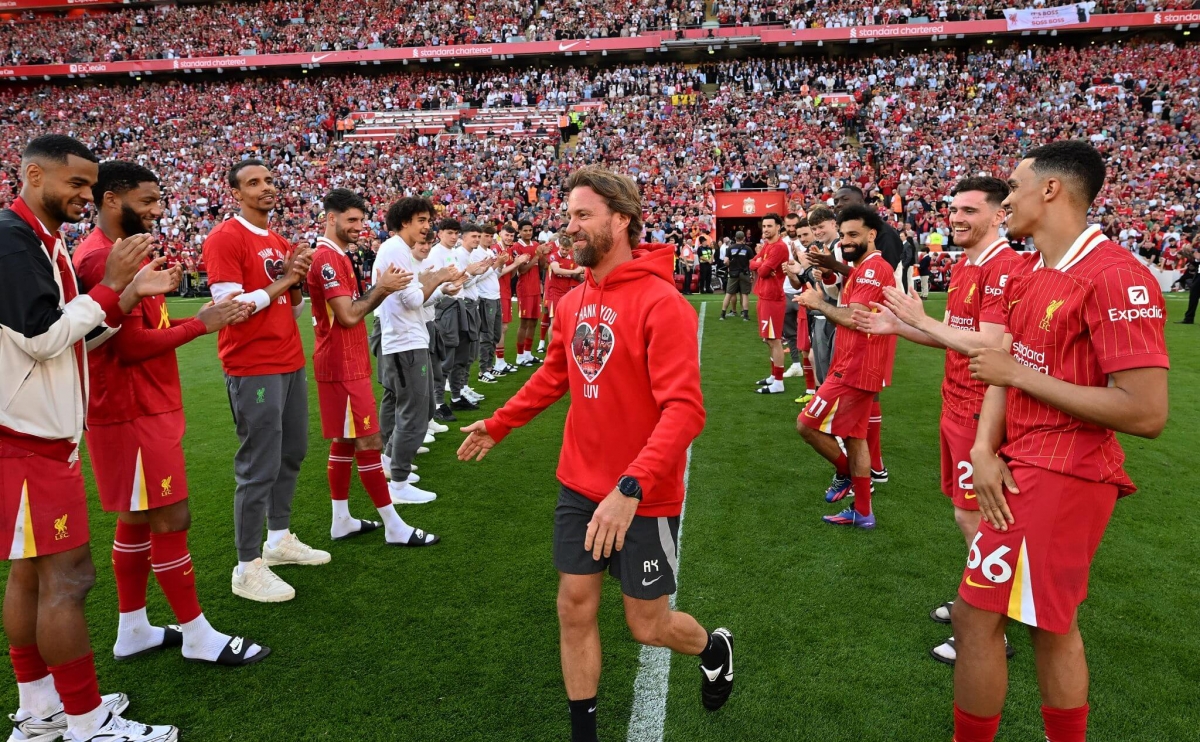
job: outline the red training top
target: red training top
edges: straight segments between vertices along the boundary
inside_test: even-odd
[[[1044,267],[1039,254],[1030,254],[1008,282],[1006,331],[1013,336],[1012,355],[1018,362],[1069,383],[1084,386],[1107,386],[1109,374],[1136,368],[1170,367],[1164,337],[1165,305],[1157,280],[1134,256],[1105,237],[1095,225],[1084,232],[1055,269]],[[1112,430],[1083,422],[1015,388],[1007,389],[1006,440],[1000,452],[1009,459],[1091,481],[1116,484],[1122,496],[1137,490],[1123,469],[1124,454]]]
[[[1004,325],[1004,291],[1010,272],[1020,264],[1021,258],[1008,244],[1007,240],[1001,239],[984,249],[977,264],[970,262],[965,256],[954,266],[947,296],[947,322],[951,328],[978,332],[982,323]],[[942,414],[960,424],[973,428],[977,426],[986,385],[970,377],[969,357],[947,349],[942,390],[943,405]]]
[[[182,409],[182,395],[175,349],[206,333],[204,324],[196,318],[172,320],[169,316],[164,295],[144,298],[127,316],[117,333],[87,354],[92,392],[88,401],[88,423],[95,425],[107,425],[127,422],[145,416],[162,414]],[[104,280],[106,262],[114,244],[97,226],[80,245],[72,256],[78,277],[86,291]]]
[[[225,372],[232,377],[292,373],[304,367],[305,357],[297,324],[293,315],[289,295],[285,293],[245,322],[223,328],[218,335],[218,350]],[[283,237],[270,230],[261,230],[235,216],[217,226],[204,241],[203,250],[210,285],[229,282],[240,284],[245,294],[268,287],[282,276],[284,261],[292,249]]]
[[[757,273],[757,279],[754,286],[754,292],[760,300],[769,301],[784,301],[783,283],[786,278],[782,265],[788,260],[790,252],[785,242],[779,241],[764,244],[762,248],[750,262],[750,268]]]
[[[838,324],[834,340],[834,352],[829,375],[854,388],[876,392],[889,385],[891,381],[896,343],[896,335],[870,335]],[[883,286],[895,286],[894,271],[877,249],[858,263],[847,277],[839,299],[839,308],[858,303],[870,310],[872,302],[883,303]]]
[[[371,377],[371,372],[366,325],[362,321],[352,327],[344,327],[338,322],[329,301],[338,297],[358,298],[357,281],[351,261],[338,246],[322,237],[318,239],[313,261],[307,276],[307,282],[311,301],[315,340],[313,357],[314,375],[317,382],[336,382],[356,380]]]
[[[534,242],[526,244],[517,239],[512,248],[513,257],[524,254],[530,255],[530,267],[527,272],[519,275],[516,290],[517,298],[528,297],[541,297],[541,283],[538,264],[538,243]]]
[[[579,284],[580,282],[574,278],[555,275],[552,271],[548,271],[545,292],[547,299],[557,299]],[[575,270],[577,266],[572,251],[568,250],[565,255],[560,250],[550,254],[550,264],[557,264],[561,270]]]
[[[670,245],[650,244],[634,250],[634,259],[617,267],[599,284],[589,270],[584,283],[560,298],[545,362],[513,398],[485,422],[490,436],[499,441],[570,391],[571,397],[557,472],[559,482],[598,503],[610,494],[623,474],[637,478],[645,496],[636,513],[646,517],[679,516],[682,507],[687,448],[703,428],[705,416],[700,386],[696,312],[673,286],[674,251]]]

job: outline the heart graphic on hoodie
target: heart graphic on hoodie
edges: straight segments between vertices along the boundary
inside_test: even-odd
[[[611,328],[606,324],[600,324],[595,328],[585,323],[579,323],[572,341],[572,354],[583,376],[590,384],[600,375],[612,352],[615,339]]]

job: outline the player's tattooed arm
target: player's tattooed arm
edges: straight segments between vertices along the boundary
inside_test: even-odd
[[[385,271],[377,274],[376,281],[370,292],[354,301],[348,296],[333,297],[327,301],[338,323],[344,327],[353,327],[362,321],[366,315],[374,311],[391,294],[406,289],[413,279],[413,273],[391,264]]]

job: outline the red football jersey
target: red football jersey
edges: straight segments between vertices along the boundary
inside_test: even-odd
[[[871,335],[837,325],[834,341],[834,351],[829,374],[849,386],[868,391],[879,391],[891,382],[896,342],[895,335]],[[879,252],[875,251],[857,264],[846,279],[837,306],[846,307],[852,304],[860,304],[870,309],[872,302],[883,303],[883,286],[895,286],[894,271]]]
[[[499,277],[501,299],[502,303],[510,303],[513,295],[512,284],[514,273],[509,271],[509,273]],[[515,257],[512,247],[505,247],[501,241],[497,240],[491,248],[496,251],[497,257],[503,255],[507,255],[507,262],[504,267],[510,266]]]
[[[88,399],[88,423],[98,425],[124,423],[140,417],[176,411],[182,408],[181,387],[175,348],[205,333],[205,326],[198,319],[170,320],[164,296],[160,295],[143,299],[129,314],[116,334],[87,354],[91,393]],[[104,279],[106,261],[114,243],[98,228],[94,228],[72,255],[77,275],[86,292]]]
[[[1109,374],[1134,368],[1169,367],[1164,335],[1165,305],[1156,279],[1136,258],[1105,237],[1097,226],[1089,227],[1070,248],[1057,268],[1044,267],[1039,254],[1032,254],[1009,279],[1006,295],[1007,308],[1006,331],[1013,336],[1012,355],[1018,362],[1059,379],[1081,386],[1107,386]],[[1005,457],[1091,481],[1116,484],[1123,495],[1136,490],[1123,469],[1124,454],[1113,431],[1072,417],[1012,387],[1007,391]]]
[[[783,283],[786,278],[782,266],[788,260],[790,253],[788,246],[780,239],[779,241],[764,244],[750,263],[750,269],[758,274],[754,286],[754,292],[760,299],[770,301],[784,301]]]
[[[1004,293],[1010,273],[1020,264],[1021,256],[1009,247],[1007,240],[1001,239],[986,248],[980,255],[978,263],[973,263],[965,256],[954,266],[947,297],[947,323],[951,328],[978,332],[982,323],[1004,325]],[[942,388],[943,414],[963,425],[976,427],[986,385],[970,378],[969,357],[948,349],[946,354],[944,378]]]
[[[552,271],[548,271],[547,278],[546,293],[547,297],[561,297],[581,282],[573,278],[555,275]],[[567,270],[574,270],[578,267],[571,250],[567,250],[565,255],[560,251],[550,253],[550,261],[557,264],[560,269]]]
[[[514,258],[518,255],[526,254],[531,256],[530,260],[531,268],[525,273],[519,275],[516,292],[517,298],[534,296],[541,297],[541,281],[539,273],[537,251],[539,246],[537,242],[532,242],[527,245],[518,240],[514,244],[512,249]]]
[[[315,337],[313,358],[314,376],[317,381],[348,381],[371,377],[371,370],[366,326],[363,321],[347,329],[338,322],[329,303],[332,298],[343,297],[358,298],[357,281],[351,261],[337,245],[322,237],[318,239],[313,261],[307,279],[311,303]]]
[[[232,376],[247,376],[292,373],[304,367],[305,357],[296,320],[293,315],[289,295],[285,293],[245,322],[223,328],[218,335],[218,350],[225,372]],[[203,250],[210,285],[227,282],[240,284],[245,294],[268,287],[282,276],[284,261],[292,249],[284,238],[273,231],[259,229],[235,216],[217,226],[204,241]]]

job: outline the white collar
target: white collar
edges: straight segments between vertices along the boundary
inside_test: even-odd
[[[1099,225],[1091,225],[1081,233],[1053,269],[1064,272],[1079,262],[1097,247],[1101,243],[1106,240]],[[1044,256],[1040,256],[1033,270],[1045,267]]]
[[[978,262],[972,262],[968,255],[967,263],[978,266],[982,266],[1002,250],[1010,245],[1006,238],[1000,238],[984,249],[980,254]]]
[[[317,238],[316,242],[318,247],[323,245],[332,249],[344,255],[347,252],[333,241],[323,236]]]
[[[239,214],[233,217],[244,226],[249,231],[259,236],[269,236],[269,230],[260,228],[250,223]]]

